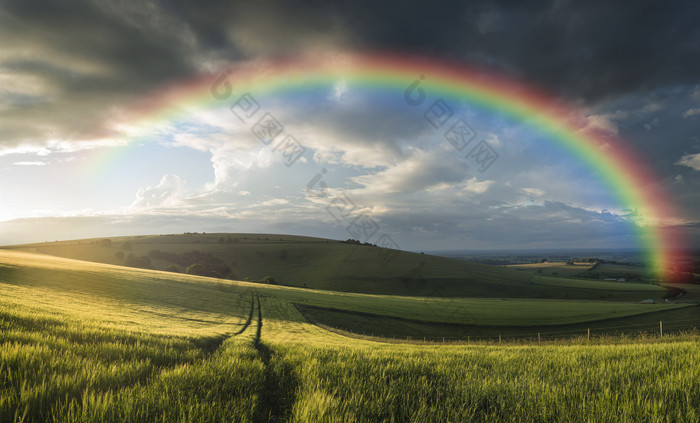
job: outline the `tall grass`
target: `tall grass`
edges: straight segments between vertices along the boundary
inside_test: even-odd
[[[431,345],[393,344],[350,338],[325,330],[308,322],[293,304],[306,294],[320,298],[322,294],[260,286],[252,296],[250,284],[228,283],[222,287],[201,278],[175,276],[172,282],[153,272],[75,266],[53,262],[54,270],[34,272],[28,257],[20,269],[0,274],[0,421],[163,422],[259,422],[282,421],[311,422],[614,421],[700,421],[700,339],[697,334],[665,337],[663,342],[644,337],[584,345],[578,342],[543,345]],[[361,303],[363,296],[338,296],[332,300],[351,299],[350,305]]]
[[[218,339],[218,335],[181,337],[174,333],[169,336],[93,325],[47,316],[35,316],[16,308],[0,313],[0,421],[244,421],[251,421],[257,398],[263,367],[254,348],[249,328],[235,337],[227,338],[214,352],[211,348],[212,340]]]
[[[438,422],[461,421],[697,421],[700,416],[700,372],[696,364],[700,354],[696,341],[675,344],[657,345],[636,344],[617,346],[599,346],[424,348],[419,347],[389,348],[366,347],[362,348],[304,348],[279,346],[280,353],[299,363],[300,388],[292,414],[297,421],[387,422],[422,421]]]

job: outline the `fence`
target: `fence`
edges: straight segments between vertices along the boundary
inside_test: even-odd
[[[589,327],[591,328],[550,331],[550,330],[534,331],[530,328],[524,329],[524,333],[512,334],[452,336],[406,336],[388,335],[382,333],[330,326],[319,322],[314,323],[333,331],[355,336],[366,337],[397,342],[423,343],[468,343],[473,342],[502,343],[509,342],[532,343],[573,340],[590,341],[597,338],[653,337],[661,337],[683,333],[699,334],[700,320],[696,319],[686,319],[684,320],[660,320],[655,323],[647,323],[613,326]],[[491,332],[496,333],[497,329],[493,328]]]

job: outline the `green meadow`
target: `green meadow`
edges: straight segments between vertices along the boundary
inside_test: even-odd
[[[375,247],[351,245],[311,238],[236,234],[237,242],[209,234],[113,239],[108,247],[95,240],[40,244],[0,250],[0,421],[164,421],[308,422],[613,421],[699,421],[700,410],[700,337],[693,326],[700,323],[697,302],[664,303],[664,287],[548,276],[412,253],[398,253],[388,263]],[[139,258],[154,250],[183,254],[195,250],[209,254],[211,266],[230,267],[229,276],[214,278],[164,270],[173,263],[151,259],[152,270],[125,266],[115,252],[127,251]],[[237,280],[258,280],[270,275],[287,286]],[[661,319],[670,325],[662,338],[653,329]],[[591,326],[597,329],[590,341],[582,335]],[[538,332],[548,334],[539,343],[531,337]],[[645,298],[659,299],[658,304],[639,304]]]

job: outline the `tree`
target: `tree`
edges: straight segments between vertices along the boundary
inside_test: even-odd
[[[148,269],[152,268],[151,259],[147,256],[136,257],[133,253],[129,253],[129,255],[126,260],[126,265],[132,267],[146,268]]]
[[[185,271],[187,274],[203,276],[206,275],[207,271],[205,266],[201,263],[196,263],[187,267]]]
[[[266,276],[259,281],[262,283],[267,284],[276,285],[277,283],[273,277],[269,276]]]

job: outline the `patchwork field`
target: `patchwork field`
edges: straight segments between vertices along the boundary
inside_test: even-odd
[[[565,263],[549,263],[501,267],[430,255],[351,244],[325,239],[286,235],[238,234],[184,234],[178,235],[144,236],[41,243],[11,248],[17,250],[122,266],[132,266],[183,273],[190,264],[204,263],[207,269],[224,279],[258,281],[269,276],[282,285],[341,292],[424,297],[524,298],[637,302],[650,298],[660,303],[668,292],[664,288],[648,284],[600,285],[597,280],[587,278],[574,281],[565,276],[583,273],[592,265],[580,263],[570,266]]]
[[[657,294],[653,286],[632,286],[628,292],[606,284],[580,287],[603,296],[613,292],[613,301],[537,298],[537,293],[562,281],[536,278],[526,284],[536,288],[532,297],[456,297],[370,294],[263,284],[96,263],[28,252],[0,249],[0,421],[309,421],[367,422],[382,421],[698,421],[700,410],[700,339],[691,326],[700,322],[697,304],[640,304],[636,298],[625,301],[619,292]],[[518,338],[556,326],[559,330],[622,325],[634,332],[634,324],[653,324],[659,320],[687,322],[682,331],[671,327],[662,339],[652,331],[644,335],[609,338],[603,330],[591,339],[555,340],[552,335],[540,344]],[[385,329],[384,338],[356,335],[361,324]],[[449,333],[491,339],[479,342],[449,339]],[[333,329],[331,322],[349,322],[348,327]],[[434,343],[415,339],[432,334]],[[492,338],[499,333],[505,335],[501,345]]]

